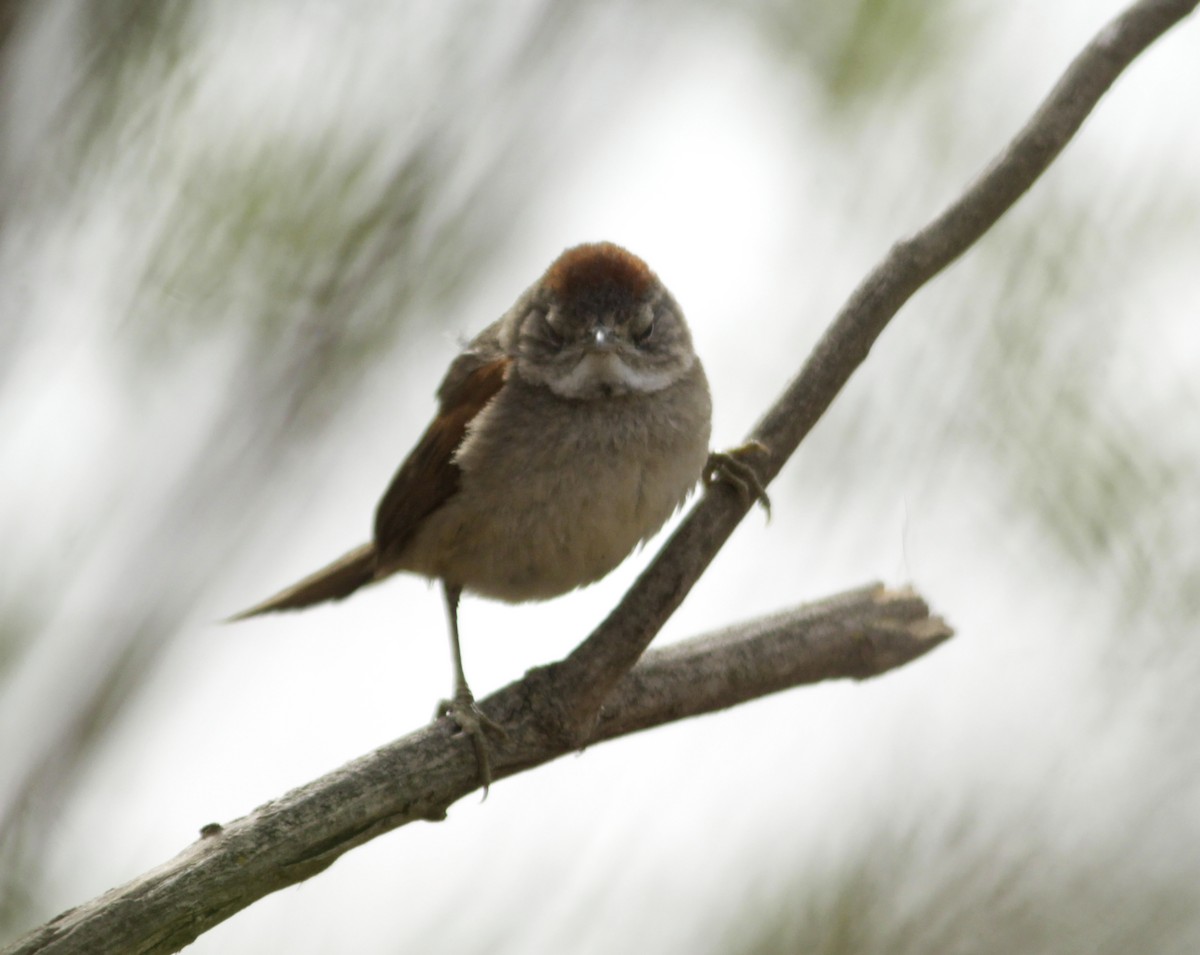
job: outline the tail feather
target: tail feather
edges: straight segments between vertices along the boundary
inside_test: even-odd
[[[327,566],[265,600],[229,618],[224,622],[233,622],[271,612],[298,609],[322,602],[342,599],[374,580],[375,566],[375,549],[373,544],[369,543],[350,551]]]

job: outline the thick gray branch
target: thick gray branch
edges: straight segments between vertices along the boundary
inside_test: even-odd
[[[175,951],[205,931],[266,894],[314,875],[354,846],[417,819],[442,819],[449,805],[478,786],[472,747],[464,737],[452,737],[444,719],[433,725],[383,747],[223,827],[205,826],[207,834],[167,863],[85,905],[66,912],[5,950],[6,955],[117,952],[142,955]],[[891,592],[875,585],[650,653],[617,687],[587,743],[596,743],[685,717],[713,711],[787,687],[835,677],[866,678],[924,654],[950,636],[951,632],[912,591]],[[497,776],[508,776],[575,750],[561,739],[547,739],[533,723],[528,685],[522,680],[490,698],[496,707],[505,709],[510,738],[495,754]]]
[[[675,720],[720,710],[792,687],[838,678],[866,679],[896,668],[931,650],[952,635],[952,630],[940,617],[930,616],[927,604],[911,590],[890,591],[874,585],[646,653],[603,705],[591,742],[609,739]]]
[[[497,779],[545,762],[577,747],[686,716],[722,708],[790,685],[833,676],[861,676],[881,671],[922,653],[950,634],[913,595],[866,589],[780,620],[752,624],[648,655],[635,670],[633,666],[750,507],[722,485],[704,496],[612,614],[564,662],[532,672],[481,703],[510,733],[493,754]],[[172,952],[265,894],[318,873],[348,849],[415,819],[441,819],[447,806],[479,785],[474,754],[467,740],[451,737],[445,720],[367,755],[207,836],[155,871],[59,917],[15,943],[5,953]],[[898,243],[858,287],[780,399],[751,435],[769,449],[758,463],[764,484],[774,477],[862,361],[887,323],[918,288],[965,251],[1029,188],[1066,144],[1120,72],[1156,38],[1194,9],[1199,0],[1141,0],[1107,26],[1077,58],[1029,123],[959,200],[913,237]]]

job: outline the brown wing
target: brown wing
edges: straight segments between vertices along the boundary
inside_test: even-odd
[[[468,353],[455,362],[475,364],[472,368],[452,368],[439,393],[440,403],[439,413],[397,472],[377,508],[375,520],[375,540],[378,566],[384,566],[406,546],[423,520],[458,490],[461,472],[452,457],[462,441],[469,423],[488,403],[502,386],[507,376],[511,359],[504,357],[476,364],[481,359]]]

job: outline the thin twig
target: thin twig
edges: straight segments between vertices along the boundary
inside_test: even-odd
[[[791,384],[749,435],[767,448],[758,473],[764,487],[774,478],[862,362],[889,321],[920,287],[965,252],[1023,195],[1064,148],[1117,76],[1152,42],[1195,9],[1198,0],[1140,0],[1106,25],[1075,59],[1026,125],[955,202],[912,237],[898,242],[854,290]],[[553,673],[565,703],[557,704],[556,717],[567,724],[567,731],[584,735],[612,688],[637,660],[748,511],[750,503],[718,485],[697,505],[611,614]]]

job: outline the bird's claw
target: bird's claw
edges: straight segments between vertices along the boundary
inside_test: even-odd
[[[735,490],[747,505],[757,502],[765,509],[769,520],[771,513],[771,503],[753,462],[769,453],[767,447],[757,440],[752,440],[744,444],[721,452],[711,452],[706,463],[703,475],[706,486],[722,483],[729,485]]]
[[[470,738],[475,754],[483,791],[483,799],[487,797],[492,777],[490,755],[486,738],[489,733],[504,741],[509,736],[503,726],[487,716],[477,704],[469,690],[460,689],[452,699],[439,701],[434,718],[449,717],[457,726],[459,731]]]

